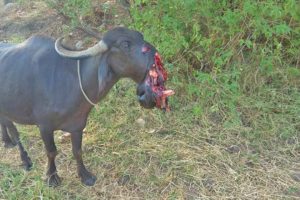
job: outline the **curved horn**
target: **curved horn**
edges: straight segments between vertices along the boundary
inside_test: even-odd
[[[102,40],[101,40],[95,45],[94,46],[82,51],[75,51],[69,50],[63,47],[63,46],[61,43],[61,42],[63,38],[62,37],[58,39],[57,39],[55,43],[55,49],[58,54],[64,57],[78,59],[87,57],[94,56],[100,53],[105,52],[108,48],[104,41]]]

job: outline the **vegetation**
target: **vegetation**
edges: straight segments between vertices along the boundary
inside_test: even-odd
[[[300,167],[299,163],[300,149],[299,137],[300,131],[300,12],[299,1],[293,0],[280,1],[266,0],[223,0],[219,1],[179,0],[131,0],[130,15],[123,23],[142,32],[147,40],[156,46],[162,55],[170,76],[168,87],[176,90],[176,95],[170,98],[172,113],[163,113],[157,110],[148,111],[140,108],[135,100],[134,83],[124,80],[117,84],[105,100],[100,103],[100,108],[91,113],[84,141],[84,148],[86,164],[98,177],[97,184],[91,188],[82,187],[76,175],[76,166],[68,143],[59,143],[60,153],[58,159],[59,174],[64,178],[62,187],[51,189],[43,183],[41,175],[46,159],[42,150],[43,146],[35,128],[20,125],[24,141],[35,164],[33,171],[29,173],[24,173],[10,156],[18,157],[17,151],[0,148],[4,156],[0,163],[0,199],[15,199],[21,196],[30,199],[225,199],[293,199],[300,198]],[[68,0],[58,9],[71,18],[70,27],[77,23],[80,17],[93,15],[90,1],[82,0]],[[138,126],[136,121],[139,117],[147,121],[145,126]]]
[[[189,102],[195,102],[190,108],[191,114],[201,120],[210,113],[217,113],[221,118],[225,126],[248,126],[254,129],[250,135],[257,135],[268,130],[275,130],[274,135],[287,138],[298,133],[299,103],[297,85],[299,85],[300,65],[300,31],[299,27],[300,19],[300,10],[296,1],[292,0],[279,2],[270,0],[260,1],[251,0],[243,1],[204,1],[192,0],[186,1],[172,0],[168,1],[158,0],[157,2],[149,1],[136,1],[132,9],[132,14],[134,21],[134,27],[144,32],[146,38],[155,44],[169,62],[175,85],[178,80],[186,82],[181,89],[180,94],[186,97]],[[282,119],[284,113],[286,123],[291,125],[288,131],[282,131]],[[256,116],[252,121],[254,111]],[[285,98],[291,98],[288,102]]]
[[[87,0],[70,0],[66,1],[60,0],[46,0],[47,4],[51,7],[56,9],[61,13],[70,18],[70,23],[73,28],[77,26],[78,26],[81,17],[89,15],[90,15],[94,12],[90,12],[92,11],[92,8],[91,1]]]

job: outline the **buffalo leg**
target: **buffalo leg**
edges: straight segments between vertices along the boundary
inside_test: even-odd
[[[17,129],[13,123],[9,121],[9,122],[6,123],[6,126],[9,132],[13,142],[17,142],[16,143],[18,146],[20,152],[20,156],[24,167],[26,170],[30,170],[32,166],[32,162],[27,152],[24,148],[20,140],[19,133]]]
[[[87,170],[83,162],[82,157],[82,151],[81,147],[82,141],[82,131],[78,131],[80,132],[73,132],[71,133],[72,147],[73,154],[77,162],[77,171],[82,183],[88,186],[90,186],[94,185],[96,180],[96,176],[95,176]]]
[[[44,143],[48,159],[47,172],[46,171],[47,178],[47,182],[49,186],[55,186],[53,187],[60,185],[61,181],[61,180],[57,173],[55,162],[55,158],[57,154],[57,151],[54,140],[53,130],[52,130],[45,128],[40,128],[40,131],[42,139]]]
[[[15,144],[11,139],[8,134],[7,127],[3,124],[1,124],[2,140],[4,143],[4,147],[7,148],[11,148],[15,146],[16,146],[16,142]]]

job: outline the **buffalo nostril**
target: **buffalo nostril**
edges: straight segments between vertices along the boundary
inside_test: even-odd
[[[139,97],[139,101],[141,102],[145,102],[145,95],[144,94],[140,96]]]
[[[145,91],[140,91],[142,92],[139,92],[138,96],[140,96],[140,97],[145,95]]]

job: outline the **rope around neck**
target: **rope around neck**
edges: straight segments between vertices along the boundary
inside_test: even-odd
[[[82,93],[85,98],[91,105],[96,107],[97,105],[90,100],[84,91],[82,85],[81,77],[80,72],[80,60],[77,60],[77,69],[79,82],[80,88]]]

